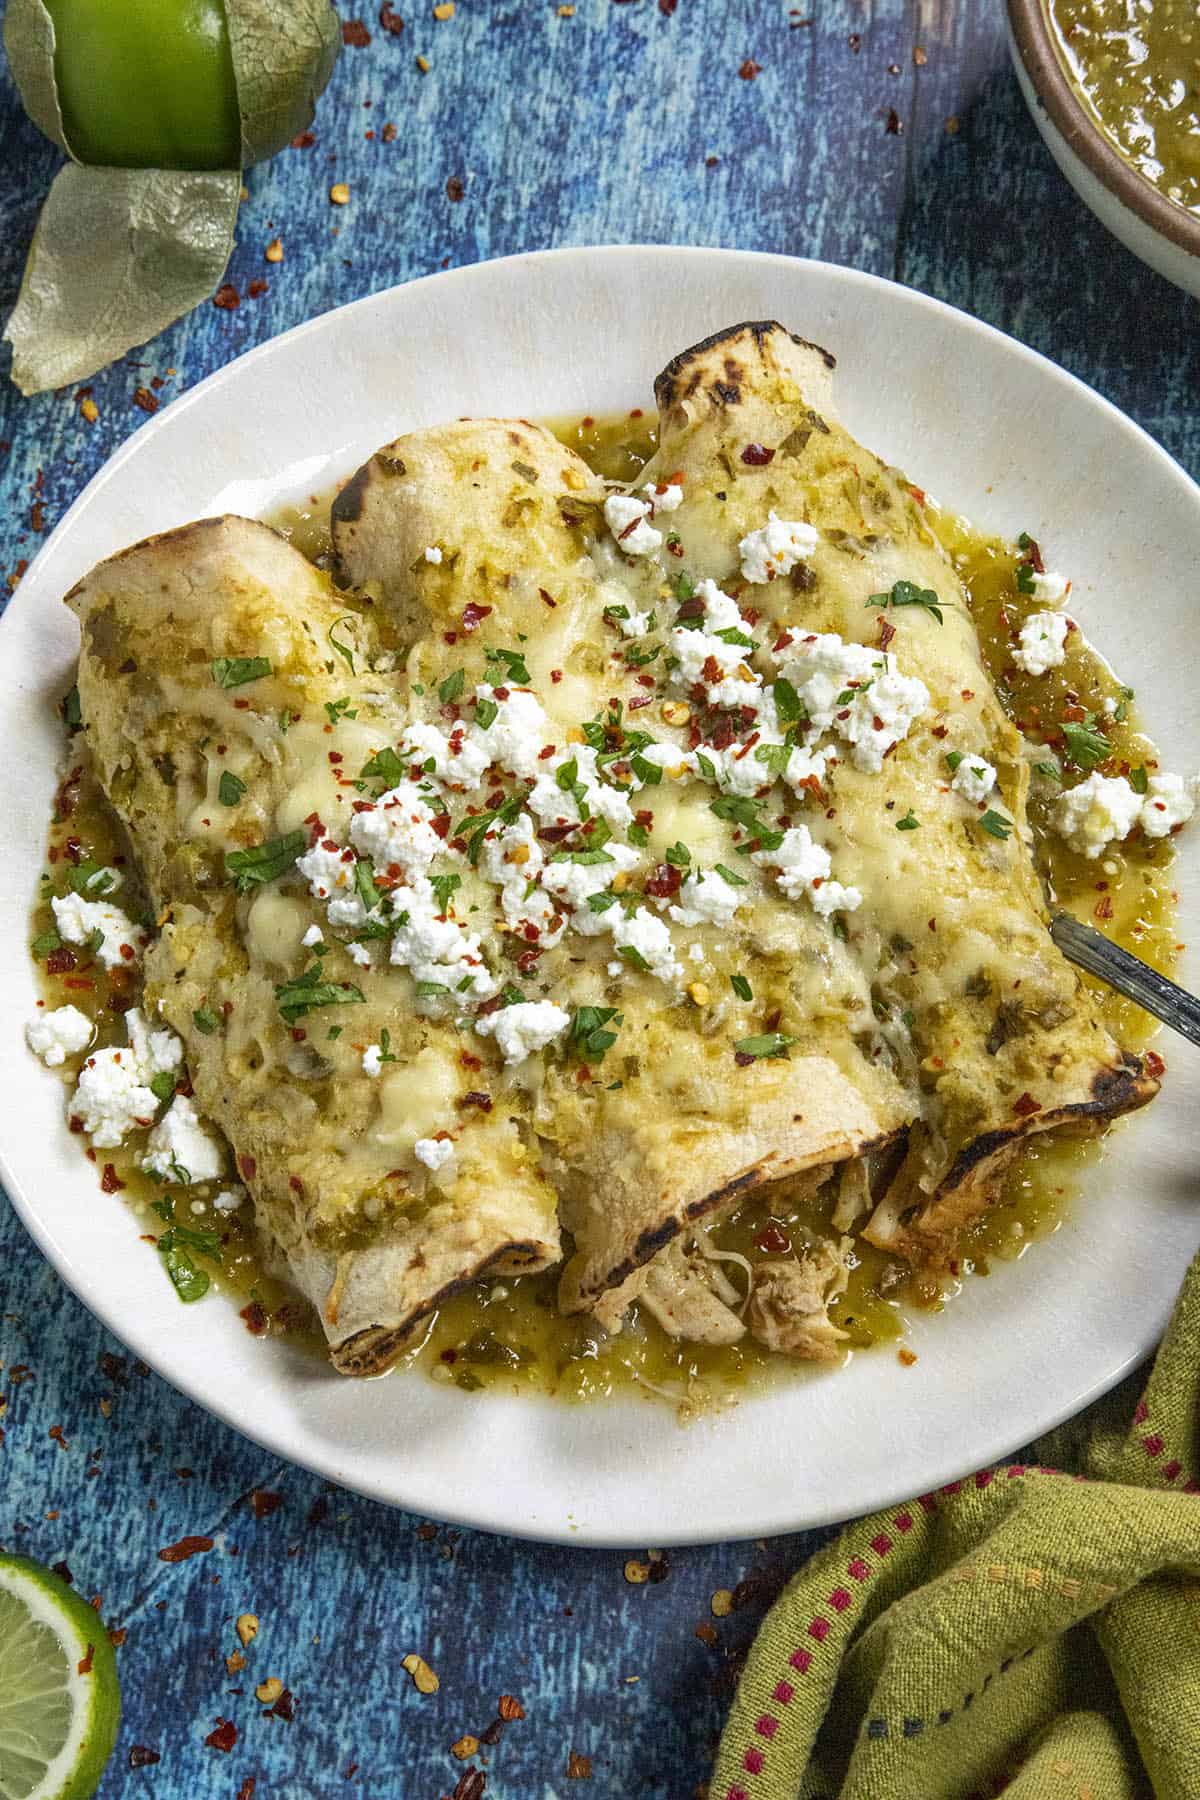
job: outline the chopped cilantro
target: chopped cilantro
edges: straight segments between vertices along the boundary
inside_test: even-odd
[[[792,683],[781,677],[777,677],[773,685],[773,693],[777,716],[782,724],[798,723],[807,718],[807,711]]]
[[[963,760],[963,753],[955,751],[946,754],[946,762],[952,772],[957,770],[958,767]]]
[[[646,785],[661,785],[663,771],[659,764],[649,761],[639,754],[632,757],[631,766],[636,777]]]
[[[691,853],[687,846],[679,840],[665,850],[665,860],[674,867],[685,868],[691,864]]]
[[[177,1078],[174,1072],[167,1070],[155,1074],[149,1084],[151,1091],[160,1103],[168,1100],[175,1093]]]
[[[76,730],[82,723],[78,687],[74,685],[61,700],[59,710],[62,718],[69,730]]]
[[[623,1023],[623,1014],[615,1009],[585,1006],[577,1009],[572,1018],[567,1040],[568,1048],[586,1061],[601,1062],[606,1052],[616,1042],[619,1028]],[[610,1024],[616,1029],[609,1029]]]
[[[587,904],[591,913],[600,914],[608,910],[614,905],[618,903],[618,895],[608,890],[591,894],[587,898]]]
[[[269,659],[264,657],[221,657],[213,660],[211,666],[213,678],[217,685],[224,689],[232,689],[272,674],[272,665]]]
[[[889,592],[872,595],[866,604],[870,608],[877,608],[918,606],[926,610],[941,625],[944,621],[941,601],[934,590],[918,588],[912,581],[903,580],[895,582]]]
[[[368,860],[360,858],[354,863],[354,882],[357,895],[367,912],[371,912],[380,905],[382,897],[374,878],[373,867]]]
[[[196,1029],[205,1035],[212,1035],[219,1027],[219,1020],[216,1014],[210,1009],[205,1007],[194,1010],[192,1016]]]
[[[477,700],[476,711],[476,721],[482,730],[487,730],[495,720],[498,715],[499,708],[496,702],[485,698]]]
[[[979,819],[981,828],[998,839],[1005,840],[1010,837],[1012,829],[1012,822],[992,809],[987,809]]]
[[[735,886],[743,886],[748,884],[746,879],[722,863],[714,865],[716,873],[730,885]]]
[[[645,847],[648,842],[648,829],[642,825],[635,823],[627,828],[627,837],[630,844],[636,847]]]
[[[1145,764],[1138,767],[1130,769],[1128,777],[1129,783],[1134,792],[1143,795],[1148,793],[1149,778]]]
[[[338,640],[334,634],[342,624],[348,624],[353,628],[356,621],[354,614],[346,614],[335,620],[327,632],[327,640],[332,648],[346,663],[352,676],[356,673],[353,651],[351,646]]]
[[[1028,595],[1032,595],[1036,593],[1035,571],[1031,562],[1024,561],[1018,563],[1016,567],[1016,585],[1019,592]]]
[[[273,880],[287,872],[306,848],[308,835],[302,830],[297,830],[273,840],[269,840],[244,850],[228,853],[225,859],[226,872],[233,880],[238,893],[244,894],[256,886]]]
[[[52,928],[34,939],[31,946],[33,956],[40,958],[49,955],[61,947],[62,941],[58,931]]]
[[[341,718],[357,719],[357,711],[351,709],[349,696],[330,702],[324,702],[324,708],[332,725],[336,725]]]
[[[1035,771],[1047,779],[1060,783],[1062,778],[1058,768],[1053,763],[1044,761],[1034,764]]]
[[[485,652],[486,659],[489,663],[501,665],[503,671],[498,680],[493,676],[487,677],[492,685],[502,685],[506,682],[516,685],[528,686],[532,680],[524,660],[522,653],[504,648],[488,648]]]
[[[657,644],[649,648],[632,647],[626,651],[625,658],[626,665],[632,667],[643,667],[647,666],[656,660],[662,651],[662,644]]]
[[[465,677],[464,670],[460,668],[455,670],[438,685],[438,696],[442,704],[450,704],[458,700],[464,691]]]
[[[755,1059],[785,1056],[788,1049],[796,1040],[794,1037],[774,1032],[768,1034],[750,1037],[736,1042],[735,1050],[738,1055]]]
[[[643,953],[634,946],[630,945],[619,946],[618,953],[619,957],[635,969],[641,972],[650,972],[650,965]]]
[[[448,873],[430,876],[430,884],[438,901],[439,911],[443,914],[447,912],[452,894],[461,886],[462,877],[457,874]]]
[[[299,977],[275,987],[275,997],[280,1013],[289,1026],[315,1008],[332,1005],[364,1002],[364,995],[358,987],[352,984],[327,982],[322,979],[322,970],[319,963],[315,963]]]
[[[710,758],[698,750],[697,755],[697,768],[707,779],[715,781],[717,777],[717,770]]]
[[[727,627],[717,631],[714,635],[721,640],[735,647],[755,648],[755,642],[753,638],[735,627]]]
[[[753,998],[752,988],[748,978],[740,974],[730,976],[731,985],[736,995],[743,1001],[750,1002]]]
[[[683,602],[693,597],[696,591],[694,581],[691,576],[682,571],[674,580],[672,584],[673,593],[678,602]]]
[[[904,817],[896,822],[896,830],[911,831],[918,829],[920,823],[910,807]]]
[[[112,870],[88,859],[71,868],[68,875],[68,886],[74,893],[92,898],[99,897],[111,891],[115,885]]]
[[[1113,748],[1104,734],[1093,729],[1090,721],[1082,724],[1068,723],[1063,726],[1067,758],[1074,765],[1085,770],[1092,770],[1107,760]]]
[[[223,769],[218,786],[218,797],[221,804],[230,807],[237,806],[245,793],[247,783],[227,769]]]

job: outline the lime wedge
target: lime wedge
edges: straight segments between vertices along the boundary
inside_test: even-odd
[[[114,1745],[120,1714],[120,1695],[115,1656],[97,1612],[51,1571],[21,1556],[0,1555],[0,1800],[84,1800],[93,1793]]]

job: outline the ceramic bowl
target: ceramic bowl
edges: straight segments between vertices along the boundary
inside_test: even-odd
[[[1010,50],[1017,78],[1038,130],[1063,174],[1096,217],[1139,259],[1190,294],[1200,297],[1200,218],[1167,197],[1122,156],[1099,127],[1066,70],[1058,50],[1046,0],[1007,0]]]

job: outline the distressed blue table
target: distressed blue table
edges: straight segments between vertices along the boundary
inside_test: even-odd
[[[156,400],[166,401],[245,349],[330,306],[437,269],[540,246],[632,240],[740,246],[841,261],[919,287],[1002,327],[1091,381],[1200,475],[1200,309],[1135,262],[1083,210],[1042,149],[1007,65],[999,0],[816,0],[800,11],[743,0],[460,0],[450,19],[407,12],[402,30],[383,28],[374,5],[360,13],[308,143],[251,172],[231,271],[238,307],[208,306],[89,384],[97,417],[74,390],[25,402],[7,384],[0,393],[0,577],[6,593],[62,511]],[[102,1790],[106,1799],[357,1795],[429,1800],[454,1793],[523,1800],[593,1794],[683,1800],[699,1795],[742,1652],[772,1594],[823,1534],[671,1553],[646,1585],[627,1584],[620,1554],[542,1548],[438,1527],[345,1494],[266,1456],[133,1363],[50,1271],[6,1208],[1,1219],[0,1542],[69,1569],[118,1634],[126,1716]],[[15,299],[25,248],[57,155],[24,119],[10,85],[0,88],[0,310]],[[490,1726],[502,1694],[518,1697],[525,1712],[464,1763],[449,1746]],[[251,1610],[262,1623],[244,1671],[228,1672],[236,1615]],[[436,1695],[420,1695],[400,1664],[416,1649],[441,1676]],[[172,1565],[156,1553],[189,1533],[213,1538],[212,1551]],[[274,1674],[293,1698],[269,1714],[254,1699],[253,1684]],[[736,1610],[715,1621],[709,1596],[733,1588]],[[330,205],[332,183],[348,185],[348,204]],[[263,259],[276,237],[284,260]]]

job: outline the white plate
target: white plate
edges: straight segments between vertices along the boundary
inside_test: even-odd
[[[23,1219],[61,1275],[120,1338],[179,1388],[268,1448],[373,1497],[466,1524],[577,1544],[654,1545],[755,1536],[847,1517],[936,1486],[1009,1452],[1101,1394],[1154,1345],[1200,1232],[1195,1146],[1200,1058],[1173,1042],[1167,1089],[1148,1113],[1119,1131],[1069,1225],[913,1331],[918,1365],[904,1369],[891,1353],[859,1355],[846,1369],[791,1383],[686,1430],[651,1402],[578,1407],[437,1388],[418,1375],[355,1384],[281,1344],[252,1340],[223,1299],[181,1307],[129,1212],[103,1194],[63,1121],[61,1089],[24,1050],[21,1028],[36,998],[27,945],[27,911],[40,865],[60,740],[52,703],[69,684],[77,633],[59,598],[97,559],[148,533],[224,509],[252,513],[325,484],[400,432],[469,412],[551,416],[650,405],[652,378],[674,352],[739,319],[775,317],[838,354],[840,406],[851,429],[945,501],[999,530],[1031,530],[1075,581],[1073,605],[1086,629],[1132,682],[1173,768],[1195,769],[1200,738],[1200,683],[1179,677],[1195,665],[1194,584],[1200,557],[1200,492],[1142,432],[1078,381],[995,331],[916,293],[846,269],[764,255],[651,247],[577,250],[525,256],[432,277],[355,303],[294,330],[214,375],[145,424],[88,486],[31,565],[0,627],[8,696],[0,737],[8,800],[0,820],[1,1092],[3,1177]],[[1182,839],[1181,884],[1200,865],[1200,827]]]

